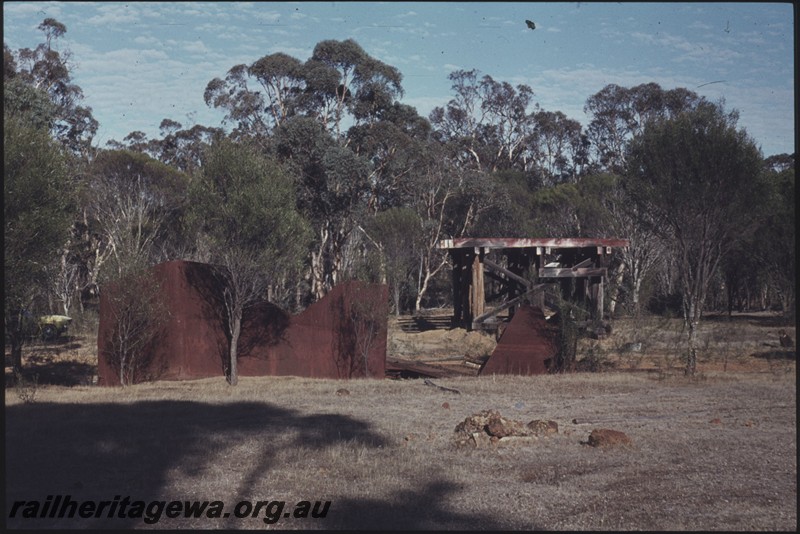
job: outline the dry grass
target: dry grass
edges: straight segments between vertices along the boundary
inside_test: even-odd
[[[153,526],[126,519],[6,519],[10,528],[147,528],[500,530],[794,530],[797,526],[796,370],[794,360],[780,360],[780,368],[718,369],[719,358],[708,354],[696,379],[685,378],[678,372],[611,372],[529,377],[469,377],[435,380],[437,384],[460,390],[458,395],[424,385],[420,380],[356,380],[348,382],[287,377],[243,378],[235,389],[220,379],[146,384],[125,388],[40,385],[33,403],[24,403],[9,388],[6,392],[6,510],[15,500],[45,499],[47,495],[68,494],[74,499],[110,500],[119,495],[145,500],[221,500],[231,507],[240,500],[332,501],[326,519],[284,519],[271,526],[258,519],[163,519]],[[454,427],[468,416],[488,408],[524,422],[534,419],[556,420],[560,433],[524,446],[467,450],[454,446]],[[634,442],[631,448],[595,449],[584,444],[593,428],[623,430]],[[606,360],[632,356],[602,346]],[[662,357],[658,352],[639,356],[656,361]],[[344,386],[351,395],[335,395]]]

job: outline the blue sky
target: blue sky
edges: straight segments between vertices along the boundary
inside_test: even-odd
[[[403,75],[404,103],[414,106],[424,116],[453,97],[447,75],[457,69],[475,69],[500,81],[530,86],[541,109],[561,112],[585,125],[589,122],[582,109],[588,98],[610,83],[628,87],[654,81],[666,89],[685,87],[714,100],[724,97],[728,108],[739,109],[740,122],[767,155],[795,152],[794,15],[793,3],[754,3],[438,2],[3,2],[3,39],[13,50],[35,46],[44,39],[36,27],[49,16],[68,27],[58,49],[71,51],[74,77],[100,125],[96,145],[103,147],[109,139],[120,139],[138,129],[154,138],[162,119],[169,118],[189,127],[195,124],[219,126],[223,115],[205,105],[202,94],[208,82],[239,63],[249,64],[266,55],[281,51],[305,62],[319,40],[354,38],[372,56],[399,69]],[[526,18],[536,22],[536,30],[527,29]]]

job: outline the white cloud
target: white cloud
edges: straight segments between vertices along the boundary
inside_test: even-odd
[[[115,3],[111,4],[101,4],[96,8],[101,14],[89,18],[86,22],[91,25],[99,26],[118,25],[125,25],[138,22],[141,18],[138,10],[128,4]]]
[[[199,54],[205,54],[211,52],[202,41],[198,40],[197,41],[189,42],[183,44],[182,49],[190,53]]]
[[[154,37],[150,36],[137,36],[133,41],[138,44],[151,45],[160,44],[160,40]]]

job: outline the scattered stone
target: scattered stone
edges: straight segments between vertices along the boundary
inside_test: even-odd
[[[710,424],[718,425],[722,424],[721,420],[719,418],[715,418],[711,420],[710,419]]]
[[[489,419],[485,428],[488,434],[500,438],[511,436],[524,436],[529,434],[527,428],[519,421],[508,419],[498,414],[496,414],[489,417]]]
[[[534,420],[527,423],[527,428],[533,431],[534,434],[539,435],[543,435],[558,434],[558,426],[557,422],[550,420],[545,421],[543,420]]]
[[[443,402],[441,406],[442,406],[443,409],[450,409],[450,406],[448,402]]]
[[[348,390],[344,388],[340,388],[334,393],[338,396],[349,396],[350,394],[349,390]]]
[[[471,443],[474,447],[479,448],[485,448],[491,444],[491,440],[488,434],[481,432],[474,432],[471,436]]]
[[[590,434],[588,440],[588,445],[595,447],[624,446],[628,446],[632,444],[631,439],[624,433],[620,431],[609,429],[594,429]]]
[[[484,447],[488,445],[506,445],[538,442],[538,436],[544,436],[559,432],[556,421],[545,421],[535,420],[527,425],[519,421],[504,417],[498,412],[494,410],[487,410],[468,417],[455,428],[456,438],[459,444],[470,445],[477,447]]]

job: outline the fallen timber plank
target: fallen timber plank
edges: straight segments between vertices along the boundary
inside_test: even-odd
[[[453,375],[447,369],[423,363],[410,361],[402,361],[395,359],[387,359],[386,368],[386,373],[388,376],[397,375],[404,373],[410,373],[418,376],[432,378],[443,378]]]
[[[432,381],[428,379],[424,379],[424,384],[430,386],[435,387],[441,390],[457,394],[461,393],[459,390],[438,385],[432,382]]]

